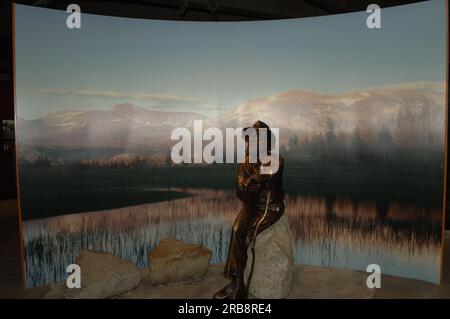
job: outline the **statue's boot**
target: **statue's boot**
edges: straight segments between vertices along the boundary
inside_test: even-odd
[[[213,298],[216,299],[246,299],[247,295],[245,287],[242,285],[240,285],[233,281],[229,284],[214,294]]]
[[[233,281],[217,292],[213,295],[213,299],[234,299],[233,297],[235,293],[236,287],[236,285],[234,281]]]

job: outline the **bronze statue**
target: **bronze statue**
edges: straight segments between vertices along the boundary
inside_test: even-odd
[[[259,160],[255,163],[250,163],[248,150],[249,144],[248,139],[246,139],[246,154],[244,163],[239,164],[237,175],[237,196],[243,203],[243,207],[234,221],[228,255],[224,271],[224,275],[232,281],[226,286],[215,294],[213,298],[220,299],[226,299],[247,298],[249,285],[251,280],[255,260],[254,251],[254,246],[256,237],[259,233],[275,223],[281,217],[284,212],[284,192],[282,186],[282,179],[284,164],[284,160],[279,155],[279,163],[278,170],[273,174],[260,174],[261,164]],[[272,141],[274,137],[270,130],[268,125],[258,120],[253,126],[257,133],[259,143],[259,130],[264,127],[268,132],[267,137],[268,155],[271,149]],[[244,273],[247,262],[247,251],[250,246],[253,254],[253,264],[246,282],[244,282]]]

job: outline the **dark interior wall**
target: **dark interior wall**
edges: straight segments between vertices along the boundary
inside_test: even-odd
[[[447,21],[447,84],[447,109],[448,113],[447,124],[447,157],[450,157],[450,138],[448,133],[450,132],[449,126],[450,120],[449,100],[450,94],[450,85],[449,80],[450,70],[449,45],[448,41],[449,33],[449,21]],[[447,172],[446,203],[445,226],[445,230],[450,230],[450,180],[449,176],[450,170],[450,160],[447,160]],[[449,19],[449,14],[447,11],[447,19]]]
[[[3,133],[2,125],[4,120],[14,120],[13,78],[12,49],[12,8],[11,1],[1,1],[0,4],[0,81],[0,200],[16,198],[15,173],[15,154],[14,141],[6,137]]]

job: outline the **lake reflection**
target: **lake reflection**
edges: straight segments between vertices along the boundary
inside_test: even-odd
[[[189,193],[193,196],[165,202],[148,204],[124,208],[63,216],[24,222],[25,261],[27,286],[33,287],[65,280],[66,276],[65,267],[74,262],[81,248],[87,248],[109,252],[134,262],[141,267],[147,266],[147,255],[161,239],[170,238],[180,239],[189,243],[201,243],[213,251],[212,263],[225,262],[232,223],[241,206],[232,190],[190,189],[169,189]],[[356,202],[346,198],[330,198],[306,196],[286,196],[286,210],[291,226],[296,264],[302,264],[349,268],[365,270],[368,264],[380,264],[383,273],[415,278],[439,283],[441,209],[395,203]]]

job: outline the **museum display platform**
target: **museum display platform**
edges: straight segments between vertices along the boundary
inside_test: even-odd
[[[444,285],[439,285],[417,280],[387,275],[382,275],[381,288],[377,289],[369,289],[366,285],[367,273],[353,270],[311,266],[295,265],[293,285],[287,299],[342,298],[360,299],[431,298],[450,298],[450,232],[446,231],[445,249]],[[15,239],[19,236],[18,231],[16,200],[0,201],[0,209],[4,212],[1,216],[0,233],[5,237],[2,243],[0,254],[0,298],[64,298],[62,285],[58,284],[37,288],[25,289],[21,288],[20,260],[18,243]],[[214,293],[229,281],[222,276],[223,264],[210,265],[205,277],[201,281],[154,287],[144,273],[142,282],[135,290],[113,298],[144,299],[168,298],[173,299],[193,299],[210,298]],[[18,254],[10,254],[14,250]]]

